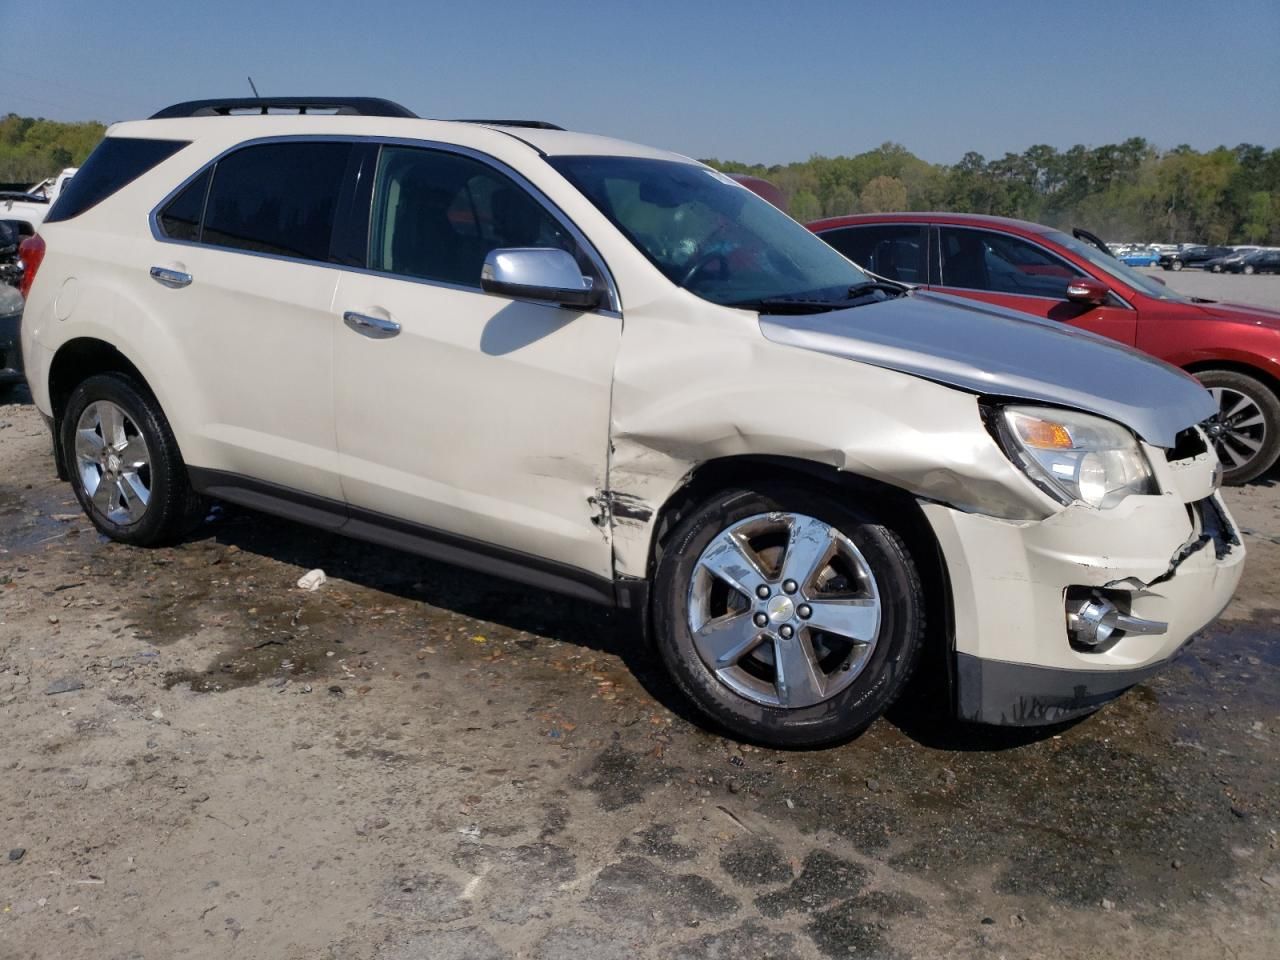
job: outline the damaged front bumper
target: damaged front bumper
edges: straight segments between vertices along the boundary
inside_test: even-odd
[[[1132,496],[1113,509],[1099,510],[1077,504],[1039,522],[1015,522],[996,519],[932,503],[921,504],[942,549],[951,583],[954,627],[954,686],[958,716],[968,720],[1005,725],[1038,725],[1064,721],[1090,712],[1164,667],[1195,633],[1216,618],[1229,602],[1241,576],[1245,552],[1234,524],[1200,463],[1196,478],[1168,477],[1163,496]],[[1068,612],[1084,596],[1113,602],[1132,622],[1150,624],[1150,630],[1118,631],[1106,642],[1093,647],[1072,641]]]

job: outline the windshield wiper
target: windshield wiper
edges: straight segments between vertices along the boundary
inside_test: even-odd
[[[838,300],[786,297],[769,297],[727,303],[726,306],[759,311],[763,313],[782,314],[810,314],[842,309],[848,306],[847,302]]]
[[[895,296],[902,296],[910,290],[898,284],[882,281],[872,280],[856,284],[849,288],[846,295],[850,300],[875,291],[880,291]]]

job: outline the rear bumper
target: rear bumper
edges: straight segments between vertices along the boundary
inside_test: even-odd
[[[1075,506],[1037,523],[1011,523],[930,504],[923,507],[941,546],[952,587],[954,628],[954,693],[958,716],[971,721],[1007,725],[1035,725],[1061,722],[1090,712],[1167,666],[1195,633],[1214,620],[1229,603],[1241,575],[1245,550],[1217,494],[1188,504],[1175,495],[1134,497],[1106,512]],[[1069,589],[1105,591],[1136,617],[1168,626],[1157,634],[1124,636],[1105,647],[1091,649],[1072,646],[1066,619],[1067,594]],[[1210,537],[1195,516],[1221,517],[1224,530]]]
[[[20,340],[21,320],[22,313],[18,312],[0,316],[0,385],[25,381],[25,374]]]

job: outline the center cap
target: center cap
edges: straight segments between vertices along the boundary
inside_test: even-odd
[[[775,595],[768,603],[766,609],[769,619],[774,623],[780,623],[791,619],[794,615],[794,604],[791,598],[783,595]]]
[[[119,457],[112,453],[108,458],[107,466],[109,471],[113,473],[119,471],[121,464]]]

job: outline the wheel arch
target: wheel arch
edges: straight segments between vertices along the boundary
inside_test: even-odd
[[[1244,361],[1228,359],[1202,359],[1186,364],[1183,368],[1187,373],[1198,374],[1213,370],[1223,370],[1237,373],[1255,378],[1268,387],[1280,399],[1280,377],[1261,366]]]
[[[115,346],[101,339],[86,336],[71,339],[60,345],[50,363],[48,377],[48,394],[53,419],[54,451],[58,477],[63,480],[69,479],[68,468],[58,438],[67,404],[76,387],[90,376],[112,372],[125,374],[135,381],[141,389],[155,399],[155,394],[145,377],[133,362]]]

